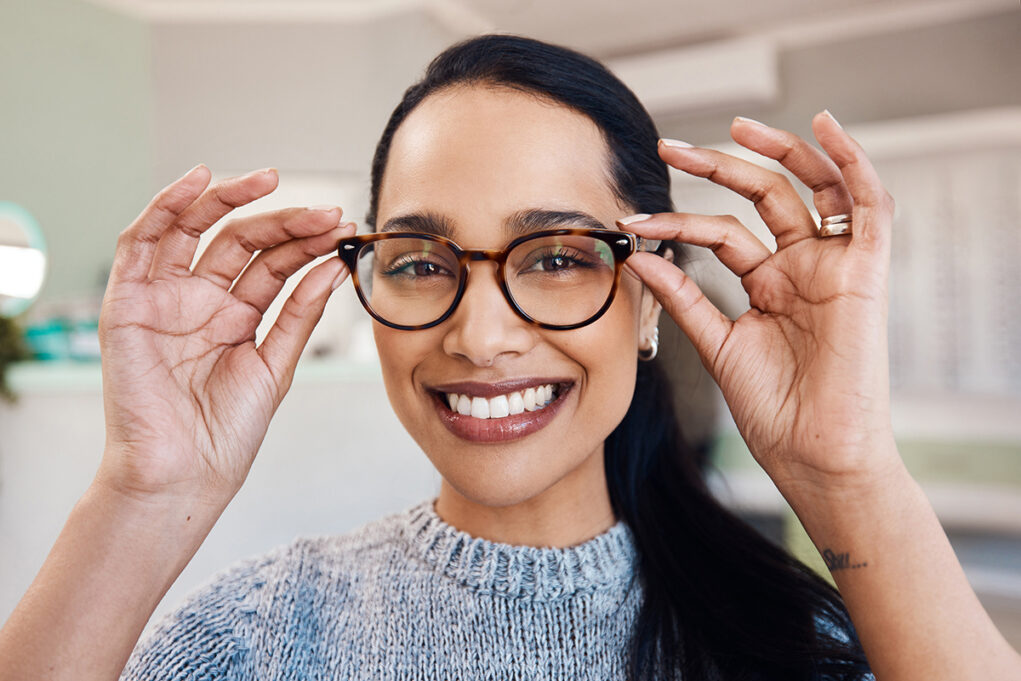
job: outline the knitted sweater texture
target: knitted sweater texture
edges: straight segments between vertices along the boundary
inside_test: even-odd
[[[302,540],[226,571],[190,598],[181,608],[162,621],[135,651],[121,679],[200,680],[271,680],[356,679],[420,681],[446,679],[625,679],[626,650],[642,598],[633,539],[623,522],[579,546],[561,549],[514,546],[473,538],[440,520],[430,501],[382,519],[345,536]]]

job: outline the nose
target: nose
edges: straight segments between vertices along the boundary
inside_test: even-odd
[[[535,328],[516,314],[501,291],[496,264],[491,262],[479,262],[471,266],[464,294],[453,315],[442,324],[446,329],[443,341],[443,349],[449,355],[463,358],[480,367],[493,366],[500,357],[523,354],[534,346],[536,339]]]

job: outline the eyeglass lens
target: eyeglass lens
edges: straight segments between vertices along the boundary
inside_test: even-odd
[[[570,325],[584,322],[599,311],[612,293],[616,274],[615,257],[607,243],[594,237],[581,235],[540,236],[521,242],[508,253],[504,273],[508,292],[517,306],[535,321],[552,325]],[[439,319],[449,310],[455,299],[460,285],[461,269],[456,254],[446,245],[436,241],[410,237],[382,240],[364,245],[358,255],[358,278],[367,303],[377,315],[394,324],[412,326],[429,324]]]

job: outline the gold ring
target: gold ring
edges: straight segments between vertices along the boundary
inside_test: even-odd
[[[850,234],[852,230],[852,214],[840,214],[838,215],[830,216],[822,219],[818,232],[820,237],[826,237]]]

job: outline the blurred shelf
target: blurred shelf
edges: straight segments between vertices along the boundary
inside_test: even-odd
[[[58,392],[63,394],[102,392],[102,378],[101,365],[97,362],[73,361],[39,361],[14,364],[8,370],[8,383],[16,394],[25,396]],[[312,358],[300,361],[295,371],[294,384],[302,384],[358,382],[380,380],[380,369],[378,361]]]
[[[998,533],[1021,538],[1021,483],[960,481],[933,481],[913,471],[941,522],[948,531],[972,531]],[[714,493],[724,504],[738,512],[767,515],[781,515],[790,512],[787,503],[772,482],[761,469],[723,469],[711,475],[710,486]]]

